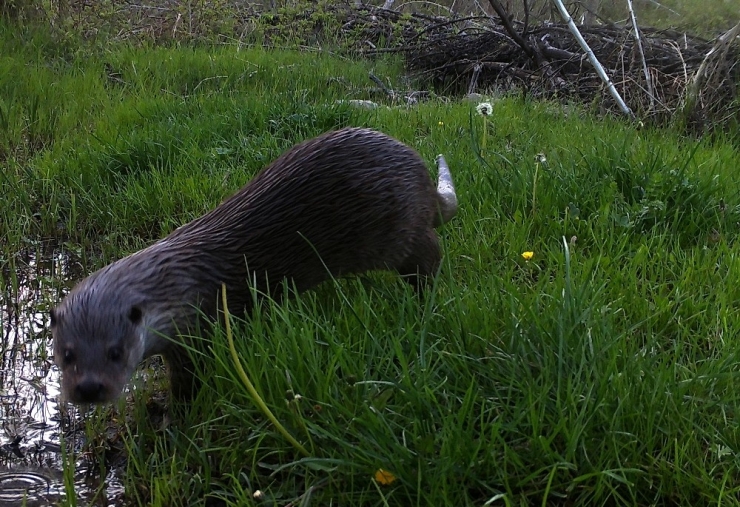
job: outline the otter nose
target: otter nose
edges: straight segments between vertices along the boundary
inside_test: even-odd
[[[94,403],[102,400],[105,389],[103,383],[92,380],[87,380],[79,383],[75,388],[75,399],[77,402],[90,403]]]

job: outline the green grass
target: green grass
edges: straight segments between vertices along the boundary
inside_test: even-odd
[[[704,2],[697,2],[690,0],[666,0],[659,2],[652,2],[648,0],[634,1],[638,22],[644,26],[653,26],[663,28],[673,28],[712,38],[729,29],[739,20],[737,14],[740,7],[740,0],[716,0]],[[624,5],[613,4],[604,6],[605,14],[611,19],[627,18],[626,2]]]
[[[240,382],[221,329],[203,349],[211,358],[204,374],[208,386],[166,431],[153,422],[149,395],[162,384],[158,381],[117,406],[128,418],[100,409],[88,420],[89,450],[104,471],[107,426],[122,430],[127,457],[126,500],[131,505],[191,505],[213,497],[232,505],[251,505],[255,489],[263,492],[265,505],[574,505],[737,505],[740,492],[737,376],[740,188],[734,171],[739,152],[719,135],[698,140],[596,117],[579,108],[510,97],[495,102],[482,158],[477,155],[484,123],[470,103],[440,102],[368,111],[336,105],[337,98],[365,98],[368,70],[399,83],[401,69],[395,61],[350,61],[325,54],[234,49],[121,48],[90,54],[57,48],[38,34],[26,34],[32,41],[0,58],[0,95],[3,109],[0,220],[3,263],[13,268],[14,256],[37,240],[52,238],[66,249],[82,252],[84,269],[89,272],[144,245],[210,209],[293,143],[343,125],[365,125],[385,131],[419,150],[430,166],[437,152],[446,154],[458,189],[460,212],[441,232],[447,256],[435,287],[420,299],[393,274],[375,274],[331,284],[279,304],[267,301],[248,321],[234,320],[236,345],[243,366],[266,404],[311,456],[303,457],[265,419]],[[398,478],[387,487],[372,480],[381,467]],[[16,44],[11,27],[0,32],[3,48]],[[120,73],[123,84],[106,79],[105,62]]]

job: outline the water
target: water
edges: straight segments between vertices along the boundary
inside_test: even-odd
[[[47,505],[65,498],[63,469],[62,436],[74,460],[73,489],[79,505],[119,505],[123,494],[121,475],[123,466],[109,467],[104,478],[100,479],[99,466],[85,455],[77,452],[84,446],[84,414],[73,407],[59,402],[59,373],[52,360],[51,336],[48,327],[49,310],[75,281],[83,276],[83,269],[75,258],[60,250],[39,248],[14,258],[15,269],[10,269],[7,262],[0,264],[0,274],[5,284],[0,293],[0,416],[0,506]]]
[[[25,499],[25,505],[32,506],[39,505],[48,505],[63,496],[63,490],[58,487],[62,484],[60,473],[54,474],[49,470],[44,473],[40,473],[33,468],[29,469],[18,467],[10,470],[0,466],[0,505],[22,505]]]

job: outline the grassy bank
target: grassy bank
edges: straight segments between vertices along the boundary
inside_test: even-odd
[[[213,207],[293,143],[343,125],[365,125],[381,130],[415,147],[430,164],[438,152],[446,155],[458,189],[460,214],[441,231],[447,255],[437,285],[420,300],[392,274],[379,274],[322,286],[300,298],[266,306],[247,322],[234,322],[239,359],[267,405],[309,452],[303,457],[261,416],[237,377],[223,331],[215,334],[205,388],[178,424],[164,431],[149,425],[151,384],[117,409],[129,413],[119,424],[127,454],[126,501],[133,505],[185,505],[220,499],[227,504],[456,505],[734,505],[738,503],[737,357],[740,262],[737,252],[740,215],[735,148],[719,139],[687,140],[665,131],[640,130],[612,119],[598,119],[579,108],[507,98],[498,100],[487,123],[474,112],[474,104],[442,101],[368,111],[337,104],[336,100],[369,98],[367,72],[401,83],[401,68],[393,61],[352,61],[321,53],[189,48],[112,49],[92,55],[62,47],[36,33],[19,33],[4,27],[0,68],[2,177],[0,208],[3,260],[12,270],[15,254],[39,239],[53,238],[65,248],[88,252],[83,261],[86,272],[133,251]],[[105,472],[105,449],[117,440],[103,429],[113,415],[105,408],[88,419],[89,448]],[[373,478],[381,468],[391,476]]]

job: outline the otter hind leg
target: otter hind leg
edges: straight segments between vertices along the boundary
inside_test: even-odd
[[[441,249],[438,236],[433,229],[430,229],[416,241],[409,256],[406,257],[397,270],[402,277],[416,289],[417,293],[421,293],[437,273],[441,260]]]

